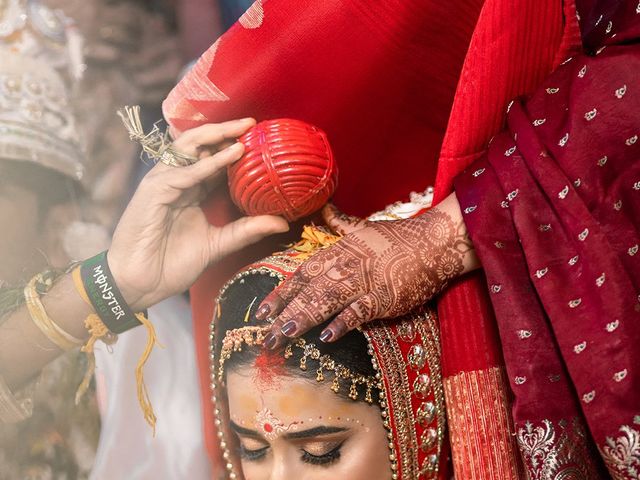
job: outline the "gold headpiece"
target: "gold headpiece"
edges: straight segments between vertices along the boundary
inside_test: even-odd
[[[349,397],[354,401],[358,400],[358,386],[363,384],[366,388],[364,400],[369,404],[373,403],[372,388],[379,388],[379,381],[373,376],[365,376],[351,371],[348,367],[336,362],[328,355],[324,354],[312,343],[308,343],[302,338],[297,338],[290,341],[285,348],[283,356],[287,359],[292,357],[294,347],[302,350],[299,366],[301,370],[305,371],[309,368],[307,364],[308,359],[317,362],[316,379],[319,382],[325,381],[325,372],[331,372],[333,376],[331,390],[338,395],[340,391],[340,380],[350,382]],[[218,381],[222,384],[224,375],[224,364],[231,357],[232,353],[241,351],[243,345],[252,346],[261,346],[270,330],[271,325],[264,326],[248,326],[227,331],[223,340],[220,355],[218,370]]]
[[[82,180],[84,173],[84,157],[70,99],[70,84],[79,79],[82,68],[81,40],[68,18],[59,12],[51,10],[36,0],[7,0],[0,3],[0,105],[0,158],[32,162],[57,171],[77,180]]]

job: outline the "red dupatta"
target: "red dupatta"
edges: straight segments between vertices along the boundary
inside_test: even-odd
[[[640,6],[635,2],[580,2],[579,11],[587,55],[580,54],[566,60],[531,97],[514,102],[508,115],[508,130],[494,138],[487,152],[456,180],[456,189],[471,236],[487,273],[491,300],[496,312],[509,381],[515,397],[513,412],[518,442],[529,478],[606,478],[596,446],[613,479],[637,479],[640,468],[640,352],[637,347],[640,338],[640,259],[636,255],[639,247],[640,175],[640,124],[637,73],[640,69],[640,47],[635,43],[640,31]]]

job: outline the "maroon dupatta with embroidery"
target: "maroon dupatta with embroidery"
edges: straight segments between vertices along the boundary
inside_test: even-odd
[[[602,457],[613,479],[637,478],[640,471],[640,285],[640,96],[640,46],[636,42],[640,28],[640,5],[636,2],[583,2],[578,4],[586,53],[573,57],[560,66],[530,98],[516,101],[509,110],[507,130],[493,139],[488,152],[456,180],[456,190],[468,228],[485,270],[498,323],[509,380],[515,397],[513,412],[520,447],[530,478],[603,478]]]

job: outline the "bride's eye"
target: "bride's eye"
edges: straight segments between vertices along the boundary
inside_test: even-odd
[[[324,466],[329,465],[339,460],[341,455],[341,449],[344,443],[344,442],[337,443],[339,444],[333,443],[329,445],[325,444],[319,445],[319,448],[310,448],[309,446],[302,449],[302,453],[301,460],[305,463],[316,465],[322,465]]]
[[[252,461],[258,461],[262,459],[266,456],[267,451],[269,447],[267,446],[256,449],[250,449],[244,446],[245,445],[240,445],[240,456],[243,460]]]

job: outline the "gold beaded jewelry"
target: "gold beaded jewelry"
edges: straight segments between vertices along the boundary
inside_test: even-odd
[[[316,378],[317,382],[323,382],[325,378],[325,371],[333,373],[331,389],[334,393],[338,394],[341,388],[340,381],[350,382],[348,397],[355,401],[359,399],[358,386],[365,386],[365,395],[364,400],[369,404],[373,403],[372,388],[379,388],[379,381],[373,376],[366,376],[352,372],[349,368],[332,360],[329,355],[323,355],[313,343],[308,343],[304,338],[296,338],[289,342],[285,348],[284,353],[285,360],[291,358],[293,354],[293,347],[302,350],[303,354],[299,362],[299,368],[303,371],[308,370],[307,361],[310,359],[317,362]],[[249,326],[227,331],[223,340],[220,355],[218,370],[218,381],[222,383],[224,375],[224,364],[231,357],[232,353],[241,351],[243,345],[252,346],[261,346],[270,330],[270,325],[264,326]]]
[[[33,277],[26,286],[24,290],[25,301],[32,319],[34,323],[45,336],[60,349],[66,351],[77,347],[83,345],[83,341],[71,335],[54,322],[48,315],[41,301],[39,291],[38,293],[37,284],[43,284],[47,286],[44,276],[40,273]]]

